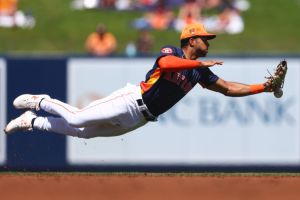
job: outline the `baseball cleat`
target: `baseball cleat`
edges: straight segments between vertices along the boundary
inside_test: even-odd
[[[38,95],[24,94],[19,96],[14,100],[13,104],[15,108],[20,109],[35,109],[36,111],[40,110],[40,104],[41,100],[45,99],[49,99],[51,97],[48,95]]]
[[[5,133],[9,135],[17,131],[32,131],[33,129],[32,124],[32,120],[38,116],[33,112],[31,111],[27,111],[15,119],[11,120],[7,125],[4,130]]]

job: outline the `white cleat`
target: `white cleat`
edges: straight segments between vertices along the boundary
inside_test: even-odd
[[[38,95],[24,94],[19,96],[14,100],[13,104],[15,108],[20,109],[35,109],[36,111],[40,110],[40,105],[39,105],[42,99],[48,99],[51,97],[48,95]]]
[[[38,116],[33,112],[31,111],[27,111],[21,115],[17,118],[10,121],[5,128],[4,131],[8,135],[13,133],[17,131],[32,131],[33,129],[32,124],[32,120]]]

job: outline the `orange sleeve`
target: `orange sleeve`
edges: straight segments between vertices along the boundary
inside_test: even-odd
[[[188,69],[196,68],[201,66],[201,62],[196,60],[189,60],[180,58],[175,56],[169,55],[170,56],[165,56],[160,58],[158,62],[159,67],[163,70],[161,71],[176,71]]]

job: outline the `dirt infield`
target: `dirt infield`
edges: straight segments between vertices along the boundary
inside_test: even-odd
[[[241,176],[219,175],[156,175],[158,174],[150,175],[145,174],[125,175],[81,174],[54,174],[0,174],[0,199],[21,200],[27,199],[32,200],[53,200],[57,199],[72,200],[85,199],[83,200],[97,199],[116,200],[114,199],[145,200],[155,200],[159,199],[170,200],[200,199],[207,200],[259,200],[300,199],[300,176]]]

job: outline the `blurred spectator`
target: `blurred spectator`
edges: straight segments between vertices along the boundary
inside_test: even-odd
[[[248,0],[235,0],[234,3],[234,7],[241,11],[245,11],[249,9],[250,7],[250,2],[249,4]]]
[[[91,55],[100,56],[107,56],[112,55],[115,51],[117,46],[117,42],[114,35],[112,33],[108,32],[107,31],[105,25],[101,24],[100,23],[97,27],[96,32],[91,33],[88,37],[85,45],[87,50]]]
[[[132,4],[134,9],[149,10],[153,8],[156,4],[158,0],[132,0]]]
[[[166,7],[166,1],[164,0],[159,0],[153,10],[149,12],[145,13],[145,14],[142,18],[136,19],[133,23],[133,27],[135,27],[137,29],[141,29],[150,28],[158,30],[163,30],[167,29],[171,27],[174,19],[174,16],[172,11]]]
[[[202,8],[199,0],[185,0],[185,1],[180,8],[179,11],[178,17],[176,19],[174,25],[174,27],[177,31],[181,32],[184,27],[188,24],[194,23],[201,22],[201,8]]]
[[[91,9],[98,9],[113,8],[119,10],[131,10],[135,9],[140,10],[150,10],[161,0],[72,0],[71,3],[71,8],[76,10]],[[163,0],[165,1],[165,5],[173,8],[179,6],[183,0]]]
[[[17,10],[17,6],[18,2],[17,0],[0,0],[0,14],[3,15],[11,16],[14,15]]]
[[[115,8],[118,10],[127,10],[131,9],[131,6],[132,0],[73,0],[71,3],[71,8],[76,10],[91,9],[98,9],[105,8],[103,9],[110,8]]]
[[[100,0],[73,0],[71,3],[71,8],[74,9],[78,10],[89,9],[95,9],[100,7]]]
[[[143,56],[147,55],[151,55],[153,46],[154,44],[154,40],[152,36],[148,30],[146,29],[142,29],[139,34],[138,38],[136,42],[137,50],[137,54]]]
[[[205,8],[207,9],[211,9],[215,8],[220,7],[220,5],[224,7],[228,6],[229,4],[234,7],[241,11],[245,11],[249,9],[250,7],[250,2],[249,4],[248,0],[200,0],[205,4]]]
[[[236,34],[241,33],[244,29],[244,22],[240,11],[234,6],[236,5],[234,0],[209,0],[210,3],[206,5],[208,9],[215,6],[219,11],[219,14],[214,16],[208,17],[203,19],[203,23],[207,30],[211,32],[220,33]]]
[[[109,9],[115,8],[115,6],[116,0],[100,0],[100,8]]]
[[[205,9],[213,9],[219,7],[221,3],[223,0],[204,0],[203,3],[203,7],[204,5]]]
[[[4,27],[8,28],[12,27],[31,28],[33,28],[35,25],[35,21],[34,16],[33,18],[31,14],[25,14],[22,11],[18,10],[18,0],[0,0],[0,27]]]
[[[132,7],[132,0],[116,0],[115,4],[115,8],[118,10],[130,10]]]
[[[236,34],[241,33],[244,29],[244,23],[243,19],[241,15],[241,11],[247,10],[249,8],[249,4],[247,0],[185,0],[184,4],[180,8],[178,16],[174,23],[174,29],[180,32],[185,26],[190,23],[199,22],[203,23],[206,28],[209,32],[221,33]],[[212,10],[216,10],[217,14],[210,16],[204,16],[202,11],[207,10]]]
[[[132,57],[136,56],[137,52],[136,46],[135,46],[134,42],[130,41],[132,42],[129,42],[126,46],[125,53],[128,57]]]

